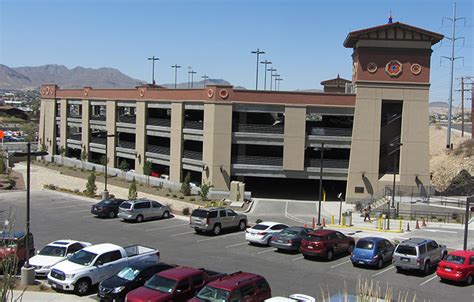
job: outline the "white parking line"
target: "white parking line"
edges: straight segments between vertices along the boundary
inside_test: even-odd
[[[351,260],[346,260],[348,261],[345,261],[341,263],[334,265],[329,268],[333,269],[331,268],[336,268],[337,267],[351,262]]]
[[[238,234],[242,234],[245,232],[236,232],[238,233],[233,233],[224,235],[211,237],[199,240],[197,240],[197,242],[201,242],[217,239],[223,238],[231,236],[240,235]]]
[[[170,235],[170,237],[178,236],[182,235],[191,234],[195,232],[193,231],[189,231],[191,232],[187,232],[175,234]]]
[[[148,229],[145,230],[146,232],[158,230],[168,229],[171,228],[183,226],[187,226],[189,224],[180,224],[176,225],[171,225],[163,227]]]
[[[269,252],[275,251],[275,248],[271,248],[263,251],[261,251],[256,254],[261,254]]]
[[[392,266],[388,267],[388,268],[377,273],[371,276],[374,277],[375,277],[392,269],[394,269],[394,266]]]
[[[431,281],[437,278],[438,276],[435,274],[434,276],[427,280],[421,283],[419,286],[422,286]]]
[[[292,261],[296,261],[304,258],[304,256],[302,256],[295,258],[291,259]]]
[[[248,246],[248,242],[243,242],[239,243],[226,246],[225,247],[225,248],[229,248],[238,246],[247,244]]]

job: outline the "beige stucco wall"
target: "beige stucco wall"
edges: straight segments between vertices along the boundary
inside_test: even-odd
[[[67,125],[68,107],[68,103],[66,99],[61,99],[60,102],[60,112],[61,110],[60,119],[60,147],[68,148],[67,147]]]
[[[106,102],[106,127],[107,135],[116,135],[116,129],[117,109],[116,105],[117,105],[116,101],[111,100]],[[108,162],[107,166],[111,167],[115,167],[116,157],[115,151],[116,141],[116,137],[106,137],[107,141],[108,147],[107,145],[108,151],[107,149]]]
[[[135,134],[136,144],[135,150],[136,154],[135,163],[135,169],[137,173],[143,174],[143,169],[146,158],[145,154],[146,152],[146,126],[147,108],[145,102],[136,102],[136,130]]]
[[[285,108],[284,140],[283,159],[283,166],[284,170],[304,171],[304,161],[306,138],[306,106],[293,106],[287,105]]]
[[[57,134],[55,132],[56,127],[55,126],[56,122],[55,115],[55,109],[56,103],[54,99],[42,99],[41,102],[40,113],[41,111],[40,117],[39,134],[40,142],[46,146],[48,153],[53,154],[55,153],[56,143],[56,138]]]
[[[226,103],[219,104],[205,103],[204,108],[203,146],[203,163],[206,168],[202,175],[202,179],[203,183],[208,183],[213,185],[215,190],[230,190],[231,159],[232,133],[232,104]]]
[[[87,153],[87,154],[89,158],[89,154],[90,130],[90,101],[88,100],[83,100],[82,103],[82,145],[81,154],[83,150]]]
[[[184,103],[180,102],[173,102],[171,106],[171,114],[170,147],[170,180],[177,182],[181,182],[182,174],[182,168],[181,170],[182,162],[183,138],[183,119]]]

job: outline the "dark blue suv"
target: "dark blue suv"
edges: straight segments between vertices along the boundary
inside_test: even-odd
[[[350,258],[354,266],[362,265],[367,266],[374,266],[378,268],[382,268],[385,263],[392,260],[392,256],[394,251],[395,246],[391,242],[384,238],[376,237],[367,237],[359,240],[356,245],[352,253]]]

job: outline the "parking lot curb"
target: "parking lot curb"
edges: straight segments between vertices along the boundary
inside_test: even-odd
[[[372,228],[357,227],[349,226],[345,226],[329,224],[328,226],[330,227],[337,228],[353,230],[367,231],[385,233],[404,233],[404,231],[402,230],[383,230]]]

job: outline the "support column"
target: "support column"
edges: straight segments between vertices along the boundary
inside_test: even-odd
[[[181,182],[182,174],[182,161],[183,139],[183,125],[184,103],[180,102],[176,102],[171,104],[171,126],[170,149],[170,180],[177,182]]]
[[[116,135],[116,128],[117,108],[116,101],[107,101],[106,106],[106,130],[108,135]],[[107,151],[108,155],[108,159],[107,166],[115,169],[116,155],[115,151],[116,141],[116,137],[107,137],[108,150]]]
[[[137,173],[143,174],[144,172],[143,170],[146,159],[145,152],[146,154],[146,131],[147,111],[147,107],[146,102],[142,101],[137,101],[136,106],[136,133],[135,131],[136,139],[136,148],[135,169]]]
[[[225,191],[230,190],[231,160],[232,134],[232,103],[227,103],[217,104],[207,103],[204,106],[203,150],[203,157],[204,169],[201,182],[210,184],[214,186],[214,190],[221,190]]]
[[[283,156],[283,170],[304,171],[304,167],[306,131],[306,107],[287,105],[285,108],[284,143]]]
[[[39,148],[41,149],[41,144],[44,144],[47,150],[50,155],[54,155],[56,147],[56,135],[55,131],[56,127],[55,111],[56,103],[54,99],[42,99],[41,102],[40,115],[39,136],[40,140],[40,144]]]
[[[68,107],[68,103],[66,99],[61,99],[60,102],[60,148],[62,147],[67,148],[67,127]]]
[[[90,101],[88,100],[83,100],[82,103],[82,140],[81,157],[82,159],[82,153],[84,150],[87,154],[87,159],[85,160],[89,160],[90,154],[89,150],[90,134]]]

